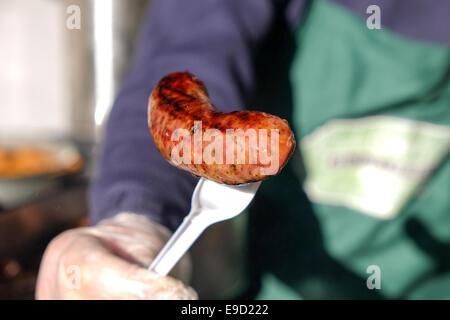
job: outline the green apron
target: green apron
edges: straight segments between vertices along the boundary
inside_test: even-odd
[[[296,51],[290,70],[293,112],[291,122],[297,138],[297,152],[280,175],[263,183],[250,214],[249,232],[251,273],[257,285],[256,299],[381,299],[450,298],[450,163],[448,155],[450,148],[450,48],[412,41],[392,33],[387,29],[369,30],[362,19],[329,1],[314,1],[304,21],[295,33]],[[373,266],[378,268],[381,287],[369,289],[368,279],[373,273]]]

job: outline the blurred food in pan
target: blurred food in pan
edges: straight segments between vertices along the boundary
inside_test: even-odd
[[[60,187],[62,178],[69,176],[81,171],[83,164],[83,159],[75,146],[69,142],[56,142],[24,140],[16,140],[14,141],[0,141],[0,209],[10,209],[39,198]]]
[[[35,147],[37,146],[19,146],[13,147],[0,145],[0,178],[20,178],[47,175],[59,175],[79,171],[82,165],[82,160],[80,155],[74,149],[69,147],[45,146]]]

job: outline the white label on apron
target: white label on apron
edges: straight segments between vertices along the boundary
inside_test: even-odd
[[[333,120],[318,128],[308,136],[302,139],[301,148],[306,174],[304,188],[309,198],[315,202],[344,206],[383,219],[393,218],[416,192],[419,188],[447,156],[450,149],[450,126],[434,124],[385,116],[374,116],[365,118]]]

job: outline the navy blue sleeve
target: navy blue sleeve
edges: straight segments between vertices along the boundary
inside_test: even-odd
[[[227,111],[241,109],[246,98],[254,88],[253,51],[271,26],[274,13],[274,8],[271,0],[197,0],[193,1],[179,0],[155,0],[149,12],[132,69],[122,86],[116,99],[108,121],[97,172],[91,184],[89,195],[91,224],[123,212],[131,212],[144,215],[174,230],[188,212],[190,205],[190,199],[196,180],[191,175],[172,166],[165,161],[154,145],[147,126],[147,103],[150,92],[160,78],[171,72],[187,70],[196,75],[206,84],[212,101],[220,110]]]

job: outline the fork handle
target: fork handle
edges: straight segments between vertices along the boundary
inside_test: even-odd
[[[150,265],[148,269],[161,275],[166,276],[187,251],[206,228],[206,226],[202,223],[200,219],[196,219],[194,214],[189,214],[171,237]]]

